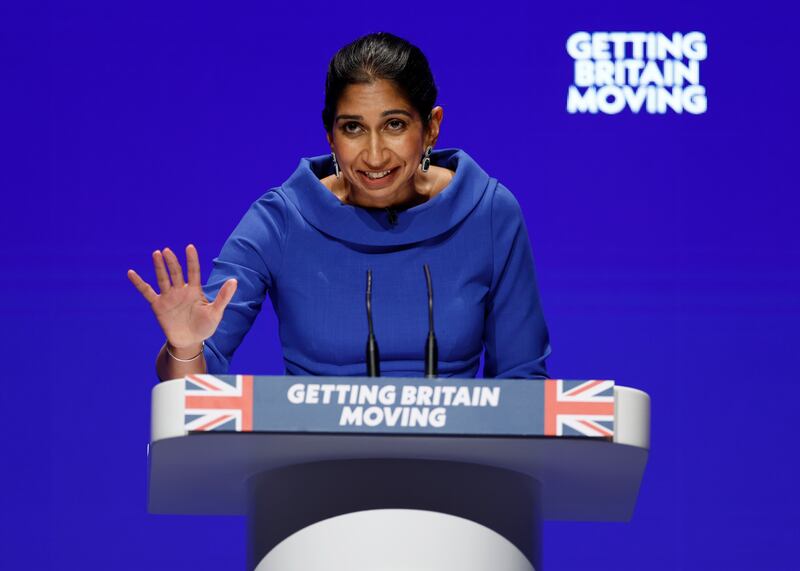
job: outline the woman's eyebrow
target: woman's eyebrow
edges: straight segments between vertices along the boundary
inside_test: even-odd
[[[381,113],[381,117],[394,114],[400,114],[408,116],[409,118],[413,118],[412,114],[407,111],[403,109],[391,109]],[[359,121],[363,120],[363,116],[357,115],[344,114],[336,116],[336,121],[343,120],[357,120]]]
[[[390,110],[384,111],[381,115],[381,116],[385,116],[395,114],[400,114],[408,116],[409,118],[413,118],[412,114],[407,111],[403,109],[392,109]]]

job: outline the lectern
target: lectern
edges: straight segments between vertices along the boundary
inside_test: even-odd
[[[149,510],[161,514],[239,514],[248,516],[248,571],[339,571],[420,570],[443,571],[541,571],[541,522],[545,519],[627,521],[632,515],[649,450],[649,396],[638,390],[619,386],[608,380],[556,380],[345,378],[194,375],[158,384],[153,390],[151,443],[149,449]]]

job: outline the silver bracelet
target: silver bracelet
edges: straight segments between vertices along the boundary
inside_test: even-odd
[[[204,340],[201,344],[201,349],[199,353],[193,357],[189,359],[184,359],[176,357],[169,349],[169,342],[165,343],[165,347],[168,354],[171,358],[179,362],[191,362],[199,358],[203,354],[204,350]]]

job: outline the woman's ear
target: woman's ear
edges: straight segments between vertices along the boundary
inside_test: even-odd
[[[435,146],[439,136],[441,124],[443,117],[443,109],[441,106],[437,106],[432,109],[427,127],[427,136],[426,138],[428,142],[426,145]]]

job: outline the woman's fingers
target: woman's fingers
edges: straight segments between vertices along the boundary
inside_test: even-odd
[[[129,269],[127,274],[129,279],[140,293],[144,296],[147,301],[152,304],[158,297],[158,295],[149,284],[142,279],[133,269]]]
[[[195,286],[199,287],[201,284],[201,278],[199,261],[199,257],[196,249],[193,244],[189,244],[186,248],[187,271],[188,283],[189,286]]]
[[[182,287],[185,285],[182,268],[176,255],[168,248],[164,248],[163,252],[163,256],[166,262],[173,287]]]
[[[238,281],[234,278],[231,278],[225,282],[219,292],[212,304],[219,313],[223,312],[225,308],[231,300],[237,288]]]
[[[162,294],[169,290],[171,286],[166,267],[164,263],[164,258],[162,254],[159,250],[155,250],[152,255],[155,272],[159,289]]]

